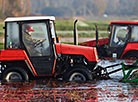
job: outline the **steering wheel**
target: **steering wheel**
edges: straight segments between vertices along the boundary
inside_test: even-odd
[[[116,44],[118,45],[119,43],[119,45],[124,43],[125,42],[125,38],[118,37],[117,36],[118,40]]]
[[[43,40],[37,40],[34,45],[34,47],[36,47],[41,44],[44,44],[42,43],[46,41],[46,39]]]

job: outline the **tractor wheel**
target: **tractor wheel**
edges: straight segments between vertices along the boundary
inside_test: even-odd
[[[70,81],[73,82],[71,81],[76,82],[85,82],[89,80],[92,80],[92,74],[90,70],[89,70],[85,67],[81,67],[77,66],[79,67],[74,67],[70,69],[67,71],[66,72],[64,75],[64,80],[66,81]]]
[[[29,77],[27,73],[23,68],[16,67],[14,68],[8,68],[8,69],[4,71],[3,76],[3,80],[7,82],[22,82],[30,80],[29,79]]]
[[[79,72],[75,72],[71,74],[69,78],[69,81],[73,81],[82,82],[86,82],[87,79],[85,75]]]

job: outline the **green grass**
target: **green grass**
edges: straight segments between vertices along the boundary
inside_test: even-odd
[[[4,49],[4,43],[0,43],[0,50],[3,49]]]
[[[100,31],[101,30],[107,30],[108,25],[110,21],[80,21],[81,22],[83,22],[89,26],[81,26],[79,25],[77,26],[78,30],[95,30],[95,24],[97,24]],[[74,23],[73,25],[74,21],[75,20],[58,20],[56,21],[55,22],[56,30],[66,31],[67,30],[73,30]],[[79,23],[79,20],[78,22]]]
[[[78,32],[80,38],[81,37],[90,37],[94,38],[95,37],[95,23],[98,27],[98,30],[101,31],[107,31],[108,25],[110,21],[86,21],[82,20],[84,21],[78,21],[77,23],[77,27],[78,31],[86,31],[86,33],[82,33]],[[59,31],[73,31],[74,21],[75,20],[56,20],[55,22],[56,30]],[[73,33],[71,32],[64,34],[66,33],[61,32],[56,34],[60,37],[73,37]],[[99,36],[100,37],[107,37],[108,35],[109,34],[104,34],[100,33]],[[82,22],[88,26],[81,26],[79,22]],[[90,31],[94,31],[93,33],[90,33]]]
[[[4,26],[4,23],[1,22],[0,25],[0,31],[2,31]]]

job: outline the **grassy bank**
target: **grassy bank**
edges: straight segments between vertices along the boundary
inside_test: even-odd
[[[0,43],[0,50],[3,49],[4,49],[4,44],[2,43]]]
[[[4,26],[4,23],[2,22],[0,22],[0,31],[2,31]]]
[[[107,32],[105,34],[105,30],[106,32],[108,27],[108,25],[110,21],[81,21],[81,20],[77,22],[77,26],[79,37],[93,37],[91,38],[95,37],[95,23],[98,27],[99,32],[100,31],[104,31],[104,33],[100,32],[99,35],[99,37],[106,37],[108,36]],[[61,37],[73,37],[73,32],[74,20],[56,20],[55,23],[56,28],[58,36]]]
[[[77,26],[78,30],[81,30],[79,31],[84,30],[95,30],[95,24],[97,24],[100,31],[101,30],[107,30],[108,25],[110,21],[78,21]],[[73,30],[74,20],[57,20],[56,22],[55,20],[55,25],[57,30],[65,31],[66,30]]]

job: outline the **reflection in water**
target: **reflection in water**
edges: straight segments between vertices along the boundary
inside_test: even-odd
[[[75,83],[59,81],[51,79],[47,80],[37,80],[29,82],[23,83],[1,83],[0,88],[0,101],[11,101],[9,102],[22,101],[45,102],[67,102],[82,101],[97,102],[114,101],[118,102],[119,101],[125,101],[123,102],[130,101],[138,101],[138,93],[137,88],[138,90],[138,85],[136,84],[134,84],[122,83],[115,80],[104,80],[91,82],[83,83]]]

